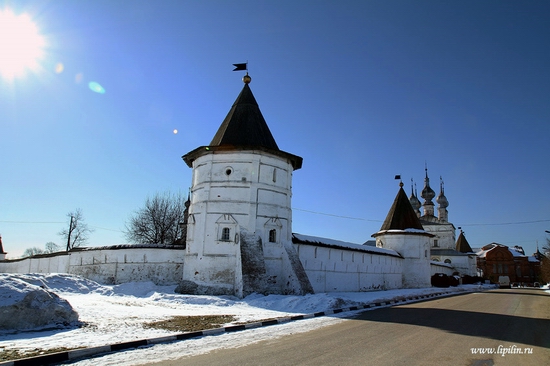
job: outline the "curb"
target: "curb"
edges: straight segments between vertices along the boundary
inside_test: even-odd
[[[396,300],[391,300],[384,302],[375,302],[362,305],[348,307],[309,314],[284,317],[241,325],[237,325],[192,332],[181,333],[176,335],[131,341],[108,345],[48,354],[5,362],[0,362],[0,366],[24,366],[47,365],[60,363],[98,355],[116,352],[140,347],[162,343],[166,343],[208,336],[241,331],[256,328],[286,323],[294,321],[326,316],[345,312],[386,307],[401,304],[420,301],[450,295],[456,295],[474,292],[479,292],[476,290],[472,291],[466,291],[440,292],[424,295],[411,296]]]

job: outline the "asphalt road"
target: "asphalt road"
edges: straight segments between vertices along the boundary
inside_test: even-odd
[[[222,349],[206,354],[159,363],[158,365],[278,365],[472,365],[476,366],[495,365],[550,365],[550,296],[540,289],[508,289],[462,295],[365,312],[346,321],[305,333],[301,333],[233,349]],[[493,349],[493,354],[472,353],[475,351]]]

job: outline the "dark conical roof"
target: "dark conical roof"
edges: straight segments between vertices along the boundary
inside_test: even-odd
[[[472,253],[473,251],[465,237],[463,232],[461,231],[456,243],[456,249],[458,252],[467,253]]]
[[[209,146],[219,146],[228,145],[254,147],[262,147],[275,150],[279,149],[270,131],[248,84],[245,84],[241,92],[234,103],[228,114],[222,123]]]
[[[380,231],[391,230],[396,230],[415,229],[424,230],[405,192],[401,186],[399,191],[381,228]]]
[[[289,161],[294,170],[300,169],[302,165],[303,159],[299,156],[288,153],[279,149],[270,131],[248,84],[250,78],[248,80],[222,123],[211,142],[209,146],[201,146],[182,156],[187,165],[191,167],[194,160],[206,154],[227,152],[228,151],[239,151],[252,150],[263,151]]]

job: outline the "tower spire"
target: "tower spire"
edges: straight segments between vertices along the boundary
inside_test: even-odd
[[[424,207],[424,216],[434,216],[434,204],[431,200],[435,197],[435,193],[431,187],[430,188],[428,173],[427,164],[426,162],[425,169],[425,185],[421,193],[421,197],[425,200],[422,206]]]
[[[415,194],[415,189],[413,189],[413,180],[411,177],[411,195],[409,198],[409,200],[418,218],[419,217],[421,216],[420,210],[421,204],[417,197],[416,192]]]
[[[448,220],[448,212],[446,208],[447,208],[449,204],[447,199],[445,195],[444,194],[444,182],[441,176],[440,177],[440,194],[437,196],[436,201],[438,204],[438,217],[440,222],[447,222]]]

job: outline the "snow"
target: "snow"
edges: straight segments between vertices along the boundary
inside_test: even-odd
[[[48,290],[44,284],[39,281],[35,285],[33,280],[29,280],[28,276],[0,274],[0,330],[27,329],[32,329],[48,327],[73,326],[78,322],[78,315],[67,301],[61,298],[53,292]]]
[[[79,313],[79,320],[84,326],[58,329],[23,331],[0,331],[0,349],[15,349],[19,350],[88,347],[96,347],[136,340],[169,336],[178,333],[142,327],[143,323],[166,319],[173,316],[206,315],[232,315],[236,317],[235,323],[248,322],[319,312],[375,302],[385,302],[406,297],[445,291],[476,291],[480,285],[469,285],[446,289],[434,288],[348,293],[323,293],[300,296],[268,295],[253,294],[243,299],[229,296],[202,296],[177,294],[173,291],[176,286],[157,286],[150,282],[138,282],[107,286],[76,276],[65,274],[3,274],[2,281],[10,282],[24,281],[33,285],[40,285],[67,301]],[[115,353],[77,362],[76,365],[136,365],[204,353],[220,348],[238,347],[263,340],[280,337],[293,333],[304,332],[339,322],[353,313],[345,312],[334,315],[291,322],[267,327],[260,327],[235,333],[227,333],[176,342],[160,344],[124,352]]]

